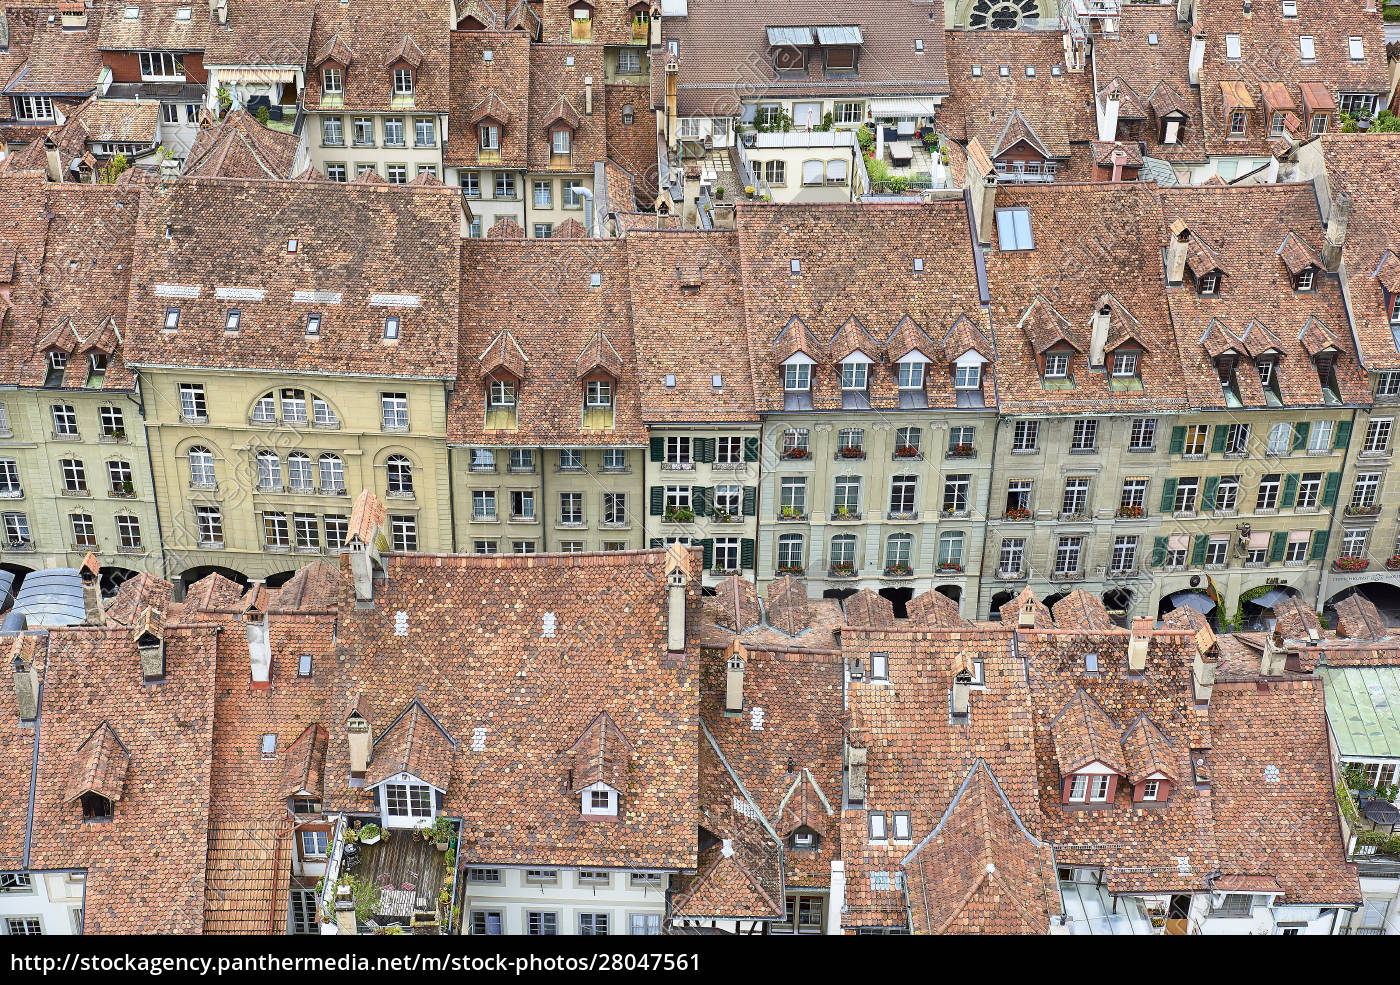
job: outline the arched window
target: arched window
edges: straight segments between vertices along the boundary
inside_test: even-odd
[[[257,454],[258,489],[264,491],[282,491],[282,476],[280,459],[276,453],[264,451]]]
[[[334,495],[343,494],[345,490],[344,471],[342,460],[338,456],[330,454],[322,454],[319,459],[320,490],[323,494]]]
[[[803,185],[821,185],[823,181],[824,170],[822,161],[809,160],[802,163],[802,181]]]
[[[214,456],[210,450],[202,446],[196,446],[189,449],[190,488],[203,489],[215,488],[216,484],[214,461]]]
[[[412,465],[406,457],[401,455],[392,455],[387,460],[387,490],[390,495],[412,495],[413,491]]]
[[[804,567],[804,538],[799,534],[787,534],[779,537],[778,544],[778,561],[777,566],[779,574],[802,574]]]
[[[307,423],[307,403],[305,391],[298,389],[288,388],[281,391],[281,408],[283,421],[287,423],[302,424]]]
[[[287,461],[288,486],[293,492],[311,492],[313,488],[313,481],[312,466],[310,457],[303,453],[297,452],[289,455]]]
[[[275,395],[270,392],[260,397],[254,405],[251,416],[252,422],[258,424],[270,424],[276,422],[276,402]]]

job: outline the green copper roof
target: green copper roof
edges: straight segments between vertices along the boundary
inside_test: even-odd
[[[1400,667],[1356,667],[1334,668],[1319,668],[1325,682],[1326,712],[1342,757],[1400,757]]]

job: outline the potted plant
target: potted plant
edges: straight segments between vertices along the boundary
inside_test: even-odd
[[[1388,570],[1400,570],[1400,554],[1396,554],[1386,560],[1385,565]]]
[[[836,509],[836,516],[841,519],[849,519],[852,514],[850,508],[846,506],[838,506]]]
[[[1117,517],[1134,519],[1141,518],[1145,515],[1143,507],[1139,506],[1120,506],[1116,512]]]
[[[912,574],[912,569],[908,564],[902,563],[887,565],[884,573],[889,576],[907,576]]]
[[[862,448],[854,446],[844,446],[840,448],[838,453],[841,458],[850,459],[863,459],[866,455]]]
[[[1369,561],[1367,558],[1355,556],[1343,556],[1338,558],[1334,563],[1335,570],[1352,573],[1365,571],[1369,565]]]
[[[126,496],[134,496],[134,484],[132,480],[123,480],[121,487],[122,494]]]
[[[360,844],[370,845],[378,843],[381,839],[381,830],[378,825],[371,822],[359,829],[358,834]]]
[[[745,185],[744,191],[747,196],[752,197],[756,194],[756,188],[751,185]]]
[[[831,565],[830,571],[833,576],[851,576],[855,574],[854,566],[852,562],[836,562]]]
[[[919,453],[917,447],[910,445],[902,445],[895,448],[895,457],[900,458],[911,458],[916,457]]]
[[[783,519],[798,519],[801,515],[796,507],[792,506],[784,506],[780,508],[780,514]]]
[[[713,197],[717,200],[722,200],[725,195],[725,188],[722,186],[716,186],[713,191]]]
[[[964,458],[973,457],[975,453],[973,446],[969,444],[955,444],[949,450],[949,457],[958,458]]]
[[[449,849],[451,838],[455,831],[455,827],[447,817],[441,815],[436,819],[431,831],[438,851],[446,853]]]
[[[671,522],[688,523],[693,521],[695,517],[693,509],[686,507],[669,507],[666,511],[665,518]]]
[[[801,575],[804,569],[800,566],[792,565],[787,566],[779,566],[777,570],[779,575]]]
[[[1027,507],[1021,506],[1008,508],[1004,514],[1004,519],[1016,521],[1027,520],[1031,519],[1031,512]]]
[[[807,457],[808,452],[805,447],[797,446],[787,449],[784,453],[784,457],[792,459],[803,459]]]

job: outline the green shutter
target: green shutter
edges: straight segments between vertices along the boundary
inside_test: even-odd
[[[1345,449],[1349,442],[1352,431],[1352,420],[1343,420],[1338,422],[1335,436],[1333,444],[1333,449],[1338,450]]]
[[[664,546],[664,542],[662,538],[651,538],[649,541],[649,547],[652,549],[660,548]]]
[[[650,460],[654,462],[660,462],[664,460],[665,452],[665,439],[661,437],[650,437]]]
[[[662,515],[664,507],[664,487],[660,486],[654,486],[650,488],[649,514],[654,516],[658,516]]]
[[[1207,547],[1210,539],[1209,535],[1204,534],[1196,535],[1193,547],[1191,562],[1192,566],[1198,566],[1204,564]]]
[[[709,507],[706,501],[708,492],[707,487],[699,486],[691,486],[691,507],[697,517],[701,517],[707,515],[709,511]]]
[[[1292,451],[1302,451],[1306,450],[1308,440],[1310,431],[1310,422],[1304,421],[1295,424],[1294,439],[1292,447]]]
[[[1169,538],[1164,536],[1154,537],[1154,544],[1149,561],[1150,566],[1161,567],[1165,562],[1168,549]]]
[[[697,541],[703,550],[703,568],[707,570],[712,568],[713,564],[713,546],[714,542],[712,538],[704,538]]]
[[[1164,481],[1161,504],[1161,512],[1164,514],[1170,514],[1173,510],[1178,482],[1177,478],[1169,478]]]
[[[752,569],[755,565],[755,542],[753,539],[745,538],[740,541],[740,560],[742,569]]]
[[[1211,452],[1215,454],[1219,454],[1224,453],[1229,425],[1215,425],[1212,441]]]
[[[1215,496],[1219,481],[1219,476],[1207,476],[1205,479],[1201,499],[1201,508],[1204,510],[1215,510]]]
[[[1327,474],[1321,501],[1321,506],[1328,507],[1335,505],[1342,477],[1340,472],[1333,472]]]
[[[1186,430],[1186,426],[1176,426],[1172,428],[1169,447],[1169,454],[1174,455],[1182,454],[1184,450],[1184,442]]]
[[[744,438],[744,462],[757,462],[759,458],[759,438],[754,436]]]
[[[1329,530],[1320,530],[1313,533],[1310,555],[1310,560],[1316,561],[1325,559],[1329,537]]]
[[[1300,478],[1298,474],[1289,474],[1285,476],[1281,500],[1281,507],[1288,508],[1295,506],[1297,489],[1298,489]]]
[[[757,512],[756,504],[757,488],[753,486],[744,486],[742,493],[742,512],[744,516],[755,516]]]
[[[716,443],[716,439],[712,438],[695,438],[696,450],[696,460],[701,463],[713,463],[715,459]]]
[[[1287,531],[1277,531],[1273,533],[1270,547],[1269,558],[1270,562],[1278,562],[1284,559],[1287,544],[1289,535]]]

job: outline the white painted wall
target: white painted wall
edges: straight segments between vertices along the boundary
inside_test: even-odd
[[[85,883],[85,873],[70,871],[31,872],[31,888],[0,892],[0,936],[10,933],[8,918],[38,917],[43,935],[72,935],[80,932]]]
[[[462,933],[472,933],[472,911],[498,911],[502,913],[505,935],[525,935],[530,911],[552,912],[557,914],[558,935],[575,935],[579,933],[579,915],[585,913],[608,913],[609,935],[625,935],[630,933],[631,916],[636,913],[653,915],[657,924],[664,920],[667,875],[663,874],[659,885],[647,888],[633,887],[630,870],[608,870],[607,885],[580,884],[578,869],[551,869],[556,875],[555,885],[526,882],[526,868],[496,867],[501,875],[501,883],[493,884],[470,881],[471,869],[488,867],[469,865],[458,883],[463,916]]]

